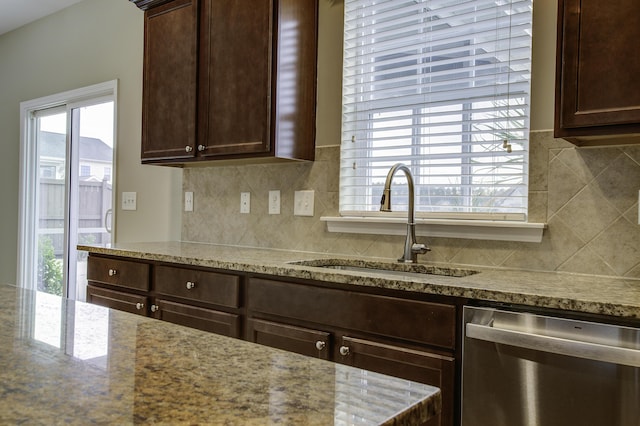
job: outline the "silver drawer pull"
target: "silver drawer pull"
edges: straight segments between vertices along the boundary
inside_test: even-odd
[[[201,152],[203,151],[207,148],[206,147],[205,145],[200,145],[202,144],[198,145],[197,149],[199,149],[197,150]]]
[[[136,309],[138,310],[142,310],[144,308],[144,304],[142,303],[136,303]]]
[[[117,275],[117,270],[115,269],[109,269],[108,271],[108,275],[110,276],[114,276]]]
[[[319,351],[323,350],[326,346],[326,343],[323,341],[317,341],[315,344],[316,349]]]
[[[192,152],[193,151],[193,147],[189,145],[185,146],[185,152],[188,153]]]
[[[187,281],[186,284],[186,288],[189,290],[193,289],[194,287],[195,289],[195,282]]]
[[[345,346],[341,346],[339,350],[339,351],[342,356],[346,356],[349,355],[350,351],[349,347]]]
[[[152,312],[156,312],[159,311],[160,307],[158,305],[152,304],[151,306],[151,310]]]

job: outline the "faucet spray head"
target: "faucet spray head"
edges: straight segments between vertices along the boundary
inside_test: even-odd
[[[390,188],[384,188],[380,203],[380,211],[385,212],[391,212],[391,195]]]

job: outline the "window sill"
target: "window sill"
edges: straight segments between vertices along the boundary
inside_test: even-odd
[[[482,220],[433,219],[416,219],[416,234],[421,236],[451,238],[527,242],[537,243],[541,242],[543,233],[547,226],[545,223],[534,223]],[[325,217],[319,219],[326,222],[328,232],[388,235],[406,235],[407,218],[357,217]]]

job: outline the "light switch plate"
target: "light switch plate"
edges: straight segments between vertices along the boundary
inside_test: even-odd
[[[250,212],[250,192],[241,192],[240,201],[240,213],[245,214],[251,213]]]
[[[122,210],[128,210],[135,211],[137,208],[137,193],[135,192],[123,192],[122,195]]]
[[[270,216],[271,215],[276,215],[280,214],[280,191],[278,190],[273,190],[269,191],[269,201],[268,206]]]
[[[184,194],[184,211],[187,212],[193,212],[194,203],[193,196],[193,192],[187,190]]]
[[[294,216],[314,216],[314,190],[305,190],[303,191],[295,191],[294,196]]]

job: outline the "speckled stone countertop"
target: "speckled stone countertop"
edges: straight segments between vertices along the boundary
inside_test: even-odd
[[[393,275],[382,273],[346,271],[299,264],[293,262],[323,259],[347,261],[356,265],[362,263],[362,259],[352,259],[342,256],[268,249],[260,249],[197,243],[168,242],[118,244],[110,248],[78,246],[80,250],[117,256],[218,268],[227,270],[315,280],[336,283],[378,287],[415,292],[453,296],[488,301],[608,315],[629,319],[640,319],[640,280],[574,274],[471,267],[479,272],[468,276],[456,277],[429,275],[422,277]],[[366,259],[370,261],[381,261],[393,263],[394,259]]]
[[[161,321],[5,285],[0,286],[0,424],[168,424],[259,425],[274,424],[295,425],[366,424],[407,425],[419,424],[440,412],[440,390],[433,387],[192,329]]]

